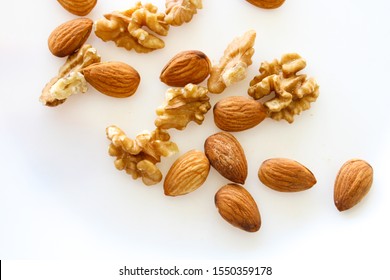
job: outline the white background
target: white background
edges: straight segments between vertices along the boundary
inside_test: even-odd
[[[118,60],[128,63],[139,71],[142,81],[135,95],[126,99],[114,99],[101,94],[90,87],[88,93],[71,97],[63,104],[54,108],[44,107],[38,100],[43,87],[57,72],[65,60],[53,56],[48,50],[47,39],[52,30],[60,24],[76,17],[63,9],[56,1],[3,1],[0,34],[1,87],[0,104],[1,149],[0,194],[0,259],[53,259],[222,260],[265,260],[268,265],[286,264],[298,267],[289,275],[299,275],[305,267],[324,275],[372,275],[383,273],[385,261],[380,254],[389,252],[389,137],[389,66],[390,5],[388,1],[326,1],[288,0],[281,8],[274,10],[259,9],[243,0],[220,1],[204,0],[204,6],[191,22],[180,27],[172,27],[165,40],[166,48],[147,54],[140,54],[116,47],[112,42],[104,43],[92,33],[87,42],[94,46],[104,61]],[[320,86],[320,96],[311,109],[296,117],[293,124],[267,119],[255,128],[235,134],[245,150],[249,165],[249,175],[245,186],[257,201],[262,217],[262,227],[258,233],[248,233],[230,226],[219,215],[214,205],[214,193],[227,182],[213,169],[203,187],[188,195],[174,198],[164,196],[161,183],[149,188],[114,168],[113,159],[107,153],[108,142],[104,129],[111,124],[119,125],[131,138],[144,129],[153,130],[155,110],[164,100],[164,94],[168,87],[159,81],[159,74],[168,60],[180,51],[194,49],[204,51],[216,64],[229,42],[249,29],[257,31],[253,63],[245,80],[232,86],[220,95],[210,95],[212,105],[226,96],[238,95],[247,96],[248,82],[255,76],[262,61],[270,61],[288,52],[297,52],[308,61],[305,73],[316,78]],[[333,185],[338,170],[345,161],[355,157],[367,160],[374,168],[374,181],[371,191],[361,203],[347,212],[339,213],[333,205]],[[287,157],[301,162],[315,174],[318,182],[312,189],[299,193],[279,193],[262,186],[257,177],[257,171],[262,161],[271,157]],[[192,123],[183,131],[171,131],[172,140],[178,144],[181,153],[165,159],[158,165],[164,174],[179,155],[191,149],[203,149],[204,139],[217,131],[210,109],[202,126]],[[104,13],[130,8],[136,1],[100,1],[88,17],[97,21]],[[155,4],[163,11],[164,0],[154,0]],[[279,271],[287,271],[280,265]]]

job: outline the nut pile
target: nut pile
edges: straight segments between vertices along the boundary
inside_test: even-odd
[[[136,69],[122,62],[101,62],[101,57],[98,55],[97,50],[88,44],[84,44],[91,32],[93,24],[92,20],[85,18],[79,18],[64,23],[53,30],[48,39],[48,47],[52,54],[59,57],[68,57],[64,64],[60,69],[58,75],[50,80],[43,89],[40,100],[44,105],[52,107],[57,106],[63,103],[72,95],[79,93],[86,93],[89,83],[96,89],[104,94],[115,97],[128,97],[135,93],[140,82],[140,76]]]
[[[259,74],[252,79],[247,92],[249,96],[231,96],[220,99],[213,107],[214,124],[222,131],[209,136],[204,142],[204,151],[190,150],[178,157],[164,177],[157,165],[161,159],[179,152],[179,148],[170,138],[169,129],[184,130],[191,121],[201,125],[211,107],[209,94],[219,94],[232,84],[240,82],[246,77],[248,68],[252,63],[256,34],[255,30],[249,30],[241,36],[235,37],[226,48],[218,64],[213,65],[206,54],[198,50],[189,50],[180,52],[170,59],[161,71],[160,80],[169,87],[165,95],[165,102],[156,111],[155,130],[141,132],[132,139],[127,136],[123,130],[114,125],[107,127],[106,136],[110,142],[109,155],[115,157],[114,165],[119,170],[123,170],[134,179],[140,178],[145,185],[155,185],[163,180],[164,195],[179,196],[188,194],[200,188],[206,181],[211,167],[230,182],[216,191],[214,199],[216,207],[222,218],[232,225],[248,232],[257,232],[261,226],[261,216],[257,203],[244,185],[248,176],[248,164],[244,149],[238,140],[231,132],[238,132],[254,128],[267,118],[293,123],[295,116],[310,108],[310,104],[319,97],[319,86],[315,80],[299,72],[306,67],[306,61],[296,53],[284,54],[281,59],[260,63]],[[53,107],[61,104],[73,94],[87,92],[88,84],[109,97],[122,98],[131,96],[136,92],[141,81],[139,73],[130,65],[117,61],[102,62],[96,50],[86,42],[94,26],[95,35],[105,41],[113,41],[117,46],[140,53],[146,53],[165,47],[162,36],[167,36],[170,26],[179,26],[190,21],[202,6],[202,0],[165,0],[166,11],[160,13],[154,4],[138,2],[128,10],[111,12],[95,22],[87,18],[80,18],[68,21],[55,28],[48,38],[48,46],[51,53],[59,57],[67,57],[57,76],[50,80],[43,89],[40,100],[44,105]],[[263,161],[258,170],[259,181],[270,189],[280,192],[301,192],[312,188],[317,182],[315,175],[306,167],[295,160],[283,158],[271,158]],[[337,176],[334,187],[334,204],[339,211],[350,209],[362,200],[370,189],[373,181],[373,169],[366,161],[353,158],[342,166]],[[67,11],[79,16],[85,16],[96,6],[97,0],[57,0]],[[272,9],[280,7],[285,0],[246,0],[259,8]],[[201,86],[202,81],[208,86]]]
[[[103,19],[96,21],[95,28],[95,34],[104,41],[113,41],[119,47],[123,47],[129,50],[133,49],[137,52],[141,53],[145,53],[165,47],[165,43],[159,36],[167,36],[170,26],[178,26],[190,21],[197,10],[202,8],[201,0],[166,0],[166,9],[165,13],[159,12],[157,7],[150,3],[143,4],[139,1],[131,8],[125,11],[113,12],[105,15]]]
[[[146,53],[166,46],[163,40],[156,35],[167,36],[170,25],[179,26],[190,21],[202,6],[202,0],[166,0],[166,13],[157,12],[157,7],[150,3],[143,4],[139,1],[131,8],[125,11],[116,11],[108,14],[94,23],[90,18],[79,18],[63,23],[53,30],[48,39],[48,47],[52,54],[59,57],[69,57],[56,77],[52,78],[43,89],[40,100],[44,105],[53,107],[64,103],[68,97],[74,94],[86,92],[89,84],[102,93],[114,97],[127,97],[133,95],[136,91],[140,82],[140,76],[136,69],[122,62],[110,62],[96,65],[101,59],[96,50],[89,45],[84,45],[94,27],[95,35],[105,41],[114,41],[117,46],[141,53]],[[85,16],[96,6],[97,0],[57,0],[61,5],[72,14],[80,16]],[[83,69],[90,65],[89,69]]]

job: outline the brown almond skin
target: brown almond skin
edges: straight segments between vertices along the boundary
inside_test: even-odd
[[[166,65],[163,69],[160,76],[161,81],[169,86],[178,87],[183,87],[189,83],[198,84],[205,80],[209,76],[211,67],[211,63],[209,59],[203,52],[195,50],[190,50],[181,52],[174,56]]]
[[[89,83],[97,90],[106,95],[113,97],[119,98],[123,98],[131,96],[135,93],[139,85],[140,81],[140,75],[134,68],[127,64],[122,62],[114,62],[95,63],[83,69],[82,73],[87,81]]]
[[[248,232],[255,232],[259,230],[261,226],[261,218],[259,210],[257,205],[255,201],[249,192],[243,187],[239,185],[235,184],[227,184],[218,190],[214,197],[215,204],[220,214],[227,222],[236,227]]]
[[[266,9],[274,9],[279,7],[286,1],[284,0],[245,0],[248,2],[258,7]]]
[[[336,178],[334,186],[334,203],[337,209],[341,212],[349,209],[353,207],[359,203],[367,194],[371,188],[373,180],[373,169],[370,164],[363,160],[359,159],[352,159],[343,164],[343,165],[340,169]]]
[[[216,126],[222,130],[230,132],[236,132],[246,130],[256,126],[265,119],[267,115],[266,110],[263,105],[259,102],[252,99],[241,96],[232,96],[223,99],[216,103],[213,109],[214,119]]]
[[[75,15],[82,16],[84,16],[90,13],[91,11],[95,6],[97,2],[97,0],[57,0],[61,6],[69,12]]]
[[[274,190],[282,192],[297,192],[306,190],[311,188],[317,182],[315,177],[311,171],[307,168],[298,162],[290,159],[282,158],[273,158],[267,160],[262,163],[260,167],[258,172],[258,176],[261,182],[268,187]]]
[[[71,20],[62,24],[53,30],[48,39],[48,47],[52,54],[58,57],[64,57],[73,54],[77,50],[85,43],[89,36],[91,32],[93,24],[93,20],[86,18],[77,19]]]
[[[190,150],[178,158],[173,164],[167,174],[164,181],[164,194],[168,196],[175,196],[184,195],[194,191],[200,187],[204,183],[208,176],[210,168],[210,164],[207,158],[204,153],[198,150]]]
[[[231,134],[227,132],[220,132],[215,134],[208,137],[205,142],[204,147],[205,153],[211,164],[222,176],[231,181],[240,184],[244,184],[248,173],[248,169],[246,157],[243,149],[241,145],[237,139]]]

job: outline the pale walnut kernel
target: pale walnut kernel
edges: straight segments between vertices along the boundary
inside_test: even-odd
[[[142,53],[146,53],[154,50],[163,48],[165,45],[164,41],[150,32],[153,32],[158,35],[165,36],[168,34],[169,26],[165,21],[165,14],[157,12],[157,7],[149,3],[142,5],[141,2],[137,2],[134,7],[118,13],[118,11],[105,15],[103,19],[97,20],[95,24],[95,34],[104,41],[114,41],[118,47],[123,47],[129,50],[133,49],[137,52]]]
[[[84,77],[80,72],[75,72],[73,71],[64,77],[60,79],[51,87],[49,91],[55,98],[59,100],[63,100],[67,98],[71,95],[79,93],[85,93],[87,90],[87,83]]]
[[[166,13],[165,21],[169,24],[173,26],[179,26],[190,21],[197,12],[197,9],[202,9],[202,0],[166,0],[166,9],[165,13]]]
[[[219,93],[224,92],[225,88],[236,82],[243,80],[246,76],[247,67],[252,64],[252,57],[254,53],[254,48],[253,48],[256,36],[256,32],[252,30],[248,30],[243,36],[235,38],[228,46],[224,53],[223,57],[220,60],[219,65],[213,66],[208,81],[208,90],[213,93]]]
[[[280,61],[275,60],[271,63],[263,62],[260,67],[260,75],[256,76],[250,83],[248,94],[255,99],[266,99],[264,104],[268,111],[268,116],[276,120],[284,119],[291,124],[294,120],[294,115],[299,115],[301,112],[310,108],[310,103],[316,101],[319,94],[319,86],[313,77],[308,79],[306,75],[297,73],[306,67],[306,62],[296,53],[284,54]]]
[[[64,65],[60,69],[57,77],[52,78],[50,82],[46,84],[45,88],[44,88],[40,97],[40,100],[44,105],[53,107],[62,104],[71,95],[79,93],[85,93],[87,90],[87,84],[84,77],[81,73],[81,70],[94,63],[100,62],[100,57],[92,46],[86,44],[80,48],[77,52],[69,56]]]
[[[204,116],[211,107],[208,96],[207,95],[208,91],[206,88],[192,84],[188,84],[183,88],[170,88],[166,93],[165,103],[156,110],[158,117],[155,122],[156,127],[163,129],[175,128],[182,131],[190,121],[194,121],[198,124],[203,124]]]
[[[153,185],[159,183],[162,179],[162,174],[156,165],[157,163],[161,161],[161,156],[167,157],[179,151],[176,144],[168,140],[171,138],[168,133],[160,129],[150,132],[146,131],[136,136],[135,140],[128,138],[122,130],[116,126],[109,126],[106,130],[107,137],[111,142],[109,149],[109,154],[117,158],[114,163],[117,170],[124,170],[135,179],[141,177],[144,184],[147,185]]]

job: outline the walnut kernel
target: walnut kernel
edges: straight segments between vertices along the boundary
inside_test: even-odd
[[[149,3],[142,5],[141,2],[137,2],[135,6],[125,11],[120,12],[116,11],[105,15],[103,19],[97,20],[95,24],[95,34],[104,41],[114,41],[118,47],[123,47],[129,50],[133,49],[137,52],[142,53],[146,53],[154,50],[163,48],[165,45],[164,41],[150,32],[156,33],[158,35],[165,36],[168,34],[169,26],[165,21],[165,14],[157,12],[157,7]]]
[[[235,38],[228,46],[224,53],[223,57],[220,60],[219,65],[213,66],[208,81],[208,90],[213,93],[220,93],[224,91],[226,87],[245,78],[247,67],[253,63],[251,59],[254,53],[254,49],[253,47],[256,36],[256,32],[252,30],[248,30],[243,36]]]
[[[182,131],[190,121],[194,121],[198,124],[203,124],[204,116],[211,107],[208,96],[207,95],[208,91],[206,88],[192,84],[188,84],[183,88],[170,88],[166,93],[165,103],[156,110],[158,117],[155,122],[156,127],[163,129],[175,128]]]
[[[47,83],[40,96],[40,100],[44,105],[53,107],[63,103],[71,95],[78,93],[84,93],[87,89],[87,84],[81,72],[82,69],[94,63],[100,62],[100,57],[95,49],[90,45],[86,44],[80,48],[77,52],[69,56],[64,65],[60,69],[57,77],[52,78],[49,83]]]
[[[165,13],[166,13],[165,21],[169,24],[173,26],[179,26],[185,23],[188,23],[197,12],[197,9],[202,9],[202,0],[166,0],[166,9]]]
[[[178,148],[176,144],[168,140],[171,138],[168,133],[160,129],[150,132],[146,131],[141,133],[136,136],[135,140],[129,139],[120,128],[116,126],[109,126],[106,130],[107,137],[111,142],[109,149],[109,154],[117,158],[114,163],[117,170],[124,170],[135,179],[141,177],[144,184],[147,185],[151,185],[156,184],[162,180],[162,175],[156,164],[161,161],[161,155],[166,157],[178,152]]]
[[[301,112],[310,108],[310,103],[316,101],[319,94],[319,86],[313,77],[308,79],[306,75],[296,73],[306,67],[306,62],[296,53],[284,54],[280,61],[275,60],[270,63],[264,61],[259,68],[260,75],[256,76],[250,83],[248,94],[255,99],[266,99],[264,105],[268,111],[268,116],[276,120],[284,119],[290,123],[294,122],[294,115],[300,114]]]
[[[67,98],[71,95],[79,93],[85,93],[87,90],[87,83],[83,75],[79,72],[77,72],[71,71],[69,74],[62,78],[56,81],[56,83],[52,85],[49,91],[55,98],[59,100],[63,100]]]

